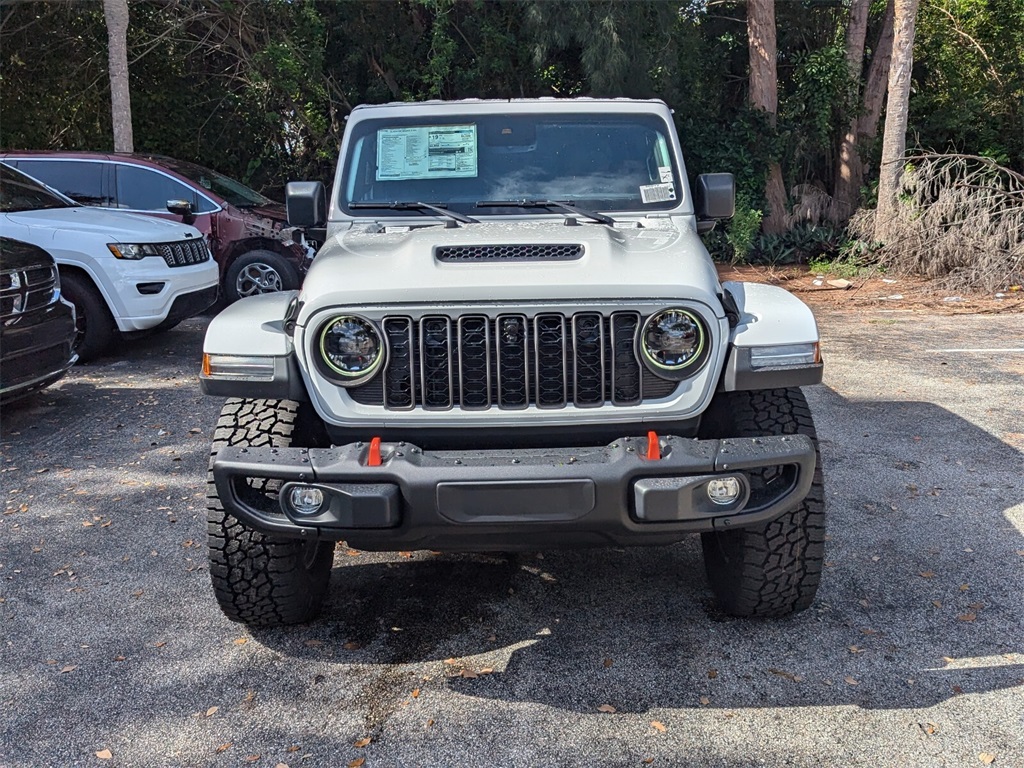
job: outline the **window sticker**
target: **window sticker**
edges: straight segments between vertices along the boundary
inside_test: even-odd
[[[659,166],[658,169],[660,177],[660,182],[673,182],[672,171],[671,167]]]
[[[400,128],[381,128],[377,134],[377,181],[476,177],[478,173],[477,162],[477,130],[475,124],[461,125],[423,126]]]
[[[642,203],[647,204],[658,203],[677,199],[673,183],[659,183],[661,184],[642,185],[639,187]]]

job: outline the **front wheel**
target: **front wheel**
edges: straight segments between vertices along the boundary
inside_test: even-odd
[[[321,443],[320,426],[309,404],[285,400],[228,399],[224,406],[214,434],[208,479],[208,535],[211,581],[218,604],[229,619],[249,625],[266,627],[302,623],[312,620],[319,613],[328,589],[334,549],[334,543],[293,539],[260,532],[248,526],[224,510],[213,481],[212,462],[222,446],[314,447]],[[251,481],[246,493],[256,502],[275,507],[280,481]]]
[[[85,363],[94,359],[104,353],[112,344],[117,334],[117,328],[112,315],[103,298],[89,279],[78,274],[60,273],[62,296],[74,305],[76,318],[76,335],[74,343],[74,351],[79,355],[79,362]]]
[[[298,271],[289,261],[279,254],[267,249],[258,249],[242,254],[231,263],[225,275],[224,284],[225,298],[230,302],[249,296],[295,289],[300,285]]]
[[[728,614],[741,617],[778,617],[804,610],[812,603],[818,587],[823,563],[825,522],[823,482],[820,461],[817,457],[811,490],[801,503],[769,523],[744,529],[701,534],[707,578],[720,608]],[[817,445],[816,431],[806,400],[799,388],[719,393],[702,419],[701,438],[753,437],[792,434],[806,434]],[[770,484],[779,473],[775,468],[751,478],[751,484]]]

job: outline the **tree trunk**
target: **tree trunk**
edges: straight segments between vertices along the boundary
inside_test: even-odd
[[[773,128],[776,124],[778,105],[778,85],[776,61],[776,30],[773,0],[749,0],[747,21],[750,65],[750,101],[753,108],[765,111]],[[780,164],[772,161],[769,166],[766,181],[766,194],[768,213],[761,222],[764,233],[775,234],[785,231],[785,218],[788,200]]]
[[[127,54],[127,34],[129,19],[127,0],[103,0],[104,13],[108,35],[109,69],[112,123],[115,152],[133,152],[133,138]]]
[[[888,82],[888,95],[879,182],[878,201],[875,223],[875,240],[885,241],[892,221],[896,215],[898,203],[897,197],[905,150],[913,56],[915,21],[919,0],[895,0],[893,49]]]
[[[849,127],[840,146],[837,162],[837,174],[830,216],[833,221],[844,221],[850,217],[855,209],[859,191],[859,183],[854,187],[854,166],[859,165],[858,144],[859,115],[854,114],[851,118]],[[852,0],[846,38],[846,56],[852,96],[858,96],[863,64],[870,0]],[[860,100],[852,98],[851,103]]]
[[[894,0],[889,0],[877,42],[872,57],[863,94],[863,107],[858,126],[861,147],[865,143],[864,139],[874,139],[877,135],[878,125],[885,98],[893,45]]]

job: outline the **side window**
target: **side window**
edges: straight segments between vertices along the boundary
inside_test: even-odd
[[[192,203],[193,209],[197,211],[197,196],[191,188],[169,177],[150,169],[136,166],[117,164],[116,169],[117,207],[129,210],[166,212],[167,202],[171,200],[186,200]]]
[[[20,170],[78,202],[84,205],[109,207],[114,203],[109,196],[104,194],[103,175],[104,164],[99,162],[63,160],[43,160],[19,159],[18,166]]]

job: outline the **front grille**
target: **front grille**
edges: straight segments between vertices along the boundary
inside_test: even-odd
[[[638,361],[633,345],[641,317],[638,312],[624,311],[608,314],[592,311],[567,316],[553,311],[529,315],[514,313],[497,315],[469,314],[454,318],[440,315],[386,317],[381,324],[390,351],[384,371],[365,385],[347,389],[352,398],[363,405],[381,405],[390,410],[408,410],[418,406],[428,410],[443,410],[455,407],[469,411],[497,407],[502,409],[543,408],[579,407],[630,406],[671,395],[678,383],[653,376]]]
[[[57,269],[53,266],[45,265],[19,270],[11,270],[0,273],[0,317],[7,318],[47,306],[57,300]]]
[[[524,245],[495,245],[438,247],[435,252],[436,260],[444,262],[466,262],[509,261],[524,262],[547,261],[570,261],[580,259],[583,253],[583,246],[579,244],[526,244]]]
[[[187,239],[177,242],[156,244],[155,248],[165,261],[168,267],[180,267],[203,263],[210,259],[210,252],[203,240],[199,239]]]

